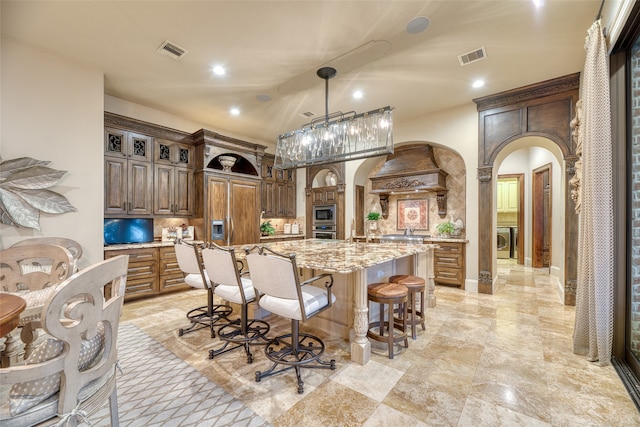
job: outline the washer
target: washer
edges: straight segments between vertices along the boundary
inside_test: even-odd
[[[509,227],[497,227],[497,259],[503,259],[510,258],[511,231]]]

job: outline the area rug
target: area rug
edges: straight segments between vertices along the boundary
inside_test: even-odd
[[[130,324],[120,324],[118,340],[120,363],[123,373],[118,373],[117,381],[119,416],[120,426],[164,426],[196,426],[200,427],[213,426],[270,426],[267,422],[216,384],[205,377],[193,367],[176,356],[137,327]],[[104,408],[89,418],[92,427],[111,426],[108,407],[106,403]]]

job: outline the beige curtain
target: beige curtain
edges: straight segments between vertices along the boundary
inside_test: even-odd
[[[580,189],[580,225],[578,245],[578,262],[574,340],[574,352],[585,356],[601,365],[609,365],[611,356],[613,333],[613,232],[612,163],[612,147],[608,55],[600,20],[596,20],[588,31],[585,44],[586,56],[580,91],[583,109],[578,136],[582,145],[582,175]]]

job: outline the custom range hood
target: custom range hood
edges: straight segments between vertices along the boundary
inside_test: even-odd
[[[394,148],[394,153],[387,156],[387,159],[383,166],[375,176],[370,178],[372,185],[371,193],[379,195],[382,209],[382,215],[385,219],[388,214],[388,198],[390,194],[417,194],[427,192],[435,192],[438,206],[438,215],[443,218],[446,214],[446,197],[447,193],[446,180],[448,173],[438,167],[434,157],[433,149],[430,145],[422,144],[412,144]]]

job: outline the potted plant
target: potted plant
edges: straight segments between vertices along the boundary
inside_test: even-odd
[[[380,218],[380,213],[376,212],[369,212],[367,216],[367,220],[372,221],[378,221]]]
[[[264,221],[260,226],[261,235],[265,236],[274,235],[275,235],[276,231],[274,227],[271,225],[270,221]]]
[[[449,221],[443,223],[441,223],[436,226],[436,229],[439,235],[443,237],[448,237],[453,233],[455,232],[455,227],[453,223]]]
[[[377,230],[378,228],[378,222],[380,218],[381,214],[378,212],[370,212],[367,214],[367,218],[370,230]]]

